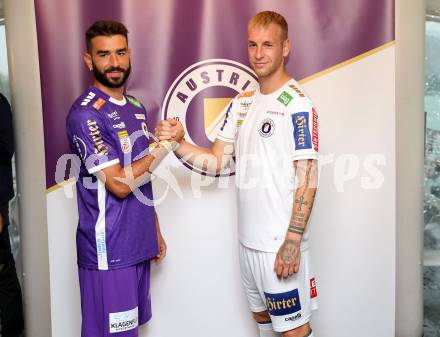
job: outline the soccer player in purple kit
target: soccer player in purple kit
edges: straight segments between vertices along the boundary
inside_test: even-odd
[[[77,195],[79,219],[77,233],[77,257],[81,297],[82,323],[82,337],[94,337],[117,336],[131,337],[138,336],[138,326],[147,322],[151,317],[150,287],[150,260],[162,261],[166,254],[166,244],[161,234],[157,217],[152,202],[152,187],[149,178],[154,168],[170,150],[170,143],[150,141],[146,121],[146,110],[135,98],[124,93],[124,85],[130,73],[131,66],[126,27],[121,23],[113,21],[97,21],[86,32],[87,51],[84,55],[84,62],[95,78],[93,84],[73,103],[66,121],[67,134],[72,151],[82,159],[77,185]]]

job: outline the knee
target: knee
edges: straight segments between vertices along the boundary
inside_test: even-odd
[[[271,322],[270,316],[269,315],[267,311],[262,311],[264,312],[257,312],[259,313],[254,312],[252,313],[254,320],[258,323],[266,323]]]

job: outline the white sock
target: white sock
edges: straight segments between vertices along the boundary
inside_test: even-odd
[[[260,331],[260,337],[280,337],[281,335],[273,330],[272,325],[272,323],[266,323],[260,324],[259,322],[258,326]]]

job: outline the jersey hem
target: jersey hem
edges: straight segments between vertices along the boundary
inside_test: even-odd
[[[218,135],[217,135],[216,139],[218,139],[225,142],[232,143],[236,140],[234,139],[228,138]]]
[[[282,243],[281,243],[276,247],[268,247],[270,248],[265,247],[261,247],[260,245],[247,242],[242,239],[239,239],[239,241],[244,247],[258,251],[269,253],[278,253],[280,246],[281,248]],[[307,245],[301,245],[300,247],[300,251],[303,252],[309,249],[310,248],[309,244],[305,244]]]
[[[107,269],[100,269],[98,268],[98,264],[89,264],[81,263],[77,261],[78,266],[81,268],[91,269],[96,270],[103,270],[101,271],[109,270],[113,270],[120,269],[136,265],[141,262],[153,259],[157,254],[153,254],[151,255],[147,255],[147,257],[143,257],[133,261],[128,262],[123,264],[114,265],[110,266],[110,264]]]
[[[272,323],[272,326],[274,331],[277,332],[285,332],[299,327],[309,322],[310,322],[311,315],[309,315],[303,319],[297,321],[293,324],[278,326],[274,325],[273,321]]]
[[[301,155],[302,154],[298,155],[292,155],[292,159],[295,161],[300,160],[310,159],[314,160],[318,160],[318,155],[316,154],[305,154]]]

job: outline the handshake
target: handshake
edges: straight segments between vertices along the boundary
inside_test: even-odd
[[[163,141],[176,142],[180,144],[184,138],[185,132],[182,125],[179,121],[170,118],[166,120],[161,120],[157,125],[154,130],[154,135],[159,141]]]

